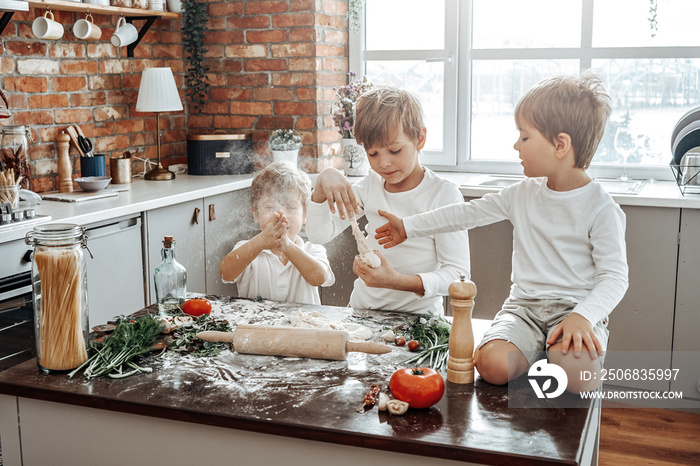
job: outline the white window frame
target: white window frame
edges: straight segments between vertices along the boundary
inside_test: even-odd
[[[445,49],[441,50],[365,51],[365,33],[364,10],[361,24],[357,33],[350,33],[349,40],[349,61],[350,69],[363,76],[366,72],[365,61],[370,60],[390,61],[395,60],[408,60],[444,63],[444,80],[443,103],[444,114],[442,139],[443,143],[443,151],[436,151],[422,150],[421,155],[422,164],[441,168],[450,167],[454,168],[458,165],[457,154],[463,152],[458,149],[458,103],[455,97],[458,93],[457,84],[457,77],[459,33],[459,19],[457,15],[451,15],[446,13],[460,9],[460,0],[445,0]],[[429,137],[434,137],[430,131],[428,127]]]
[[[522,174],[522,169],[518,161],[471,160],[468,156],[471,121],[471,69],[473,60],[562,59],[580,59],[580,71],[590,68],[594,59],[636,59],[690,58],[697,59],[700,55],[700,47],[592,47],[594,0],[582,0],[582,39],[580,48],[504,49],[472,49],[470,23],[473,1],[446,0],[445,51],[410,51],[364,52],[364,17],[357,33],[349,33],[349,61],[351,70],[359,70],[357,74],[365,74],[365,60],[396,60],[413,59],[437,60],[450,56],[450,61],[445,63],[445,86],[444,153],[422,153],[422,160],[426,165],[442,170],[487,173]],[[671,169],[666,166],[639,166],[631,163],[626,169],[628,176],[637,179],[655,178],[669,180],[673,179]],[[624,172],[621,164],[593,164],[589,170],[590,175],[601,178],[616,178]],[[503,134],[515,133],[514,129]]]

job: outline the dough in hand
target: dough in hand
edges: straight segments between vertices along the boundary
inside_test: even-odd
[[[359,256],[361,261],[366,264],[370,267],[375,269],[380,267],[381,263],[381,259],[373,251],[368,253],[364,253]]]
[[[360,259],[366,264],[372,268],[379,268],[381,264],[381,260],[371,249],[368,244],[364,235],[360,230],[356,220],[354,217],[350,217],[350,221],[353,234],[356,240]]]

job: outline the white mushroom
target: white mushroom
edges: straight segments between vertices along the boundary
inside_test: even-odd
[[[403,401],[397,400],[389,400],[387,403],[387,408],[390,413],[394,415],[402,415],[406,413],[408,409],[409,405],[408,403]]]

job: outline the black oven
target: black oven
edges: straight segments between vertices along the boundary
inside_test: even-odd
[[[28,247],[23,240],[18,240],[0,245],[0,371],[35,357],[34,317],[33,312],[31,277],[31,265]]]

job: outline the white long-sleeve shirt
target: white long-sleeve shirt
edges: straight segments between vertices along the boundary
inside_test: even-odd
[[[625,240],[625,215],[609,194],[595,180],[576,190],[559,192],[548,189],[545,178],[527,178],[521,182],[467,203],[461,203],[403,219],[408,238],[472,228],[508,219],[513,225],[512,287],[510,297],[522,299],[565,299],[577,303],[573,311],[579,313],[594,325],[608,315],[624,296],[628,286],[628,270]]]
[[[359,216],[366,215],[368,222],[366,229],[370,248],[379,251],[397,272],[408,275],[418,275],[422,280],[425,293],[422,297],[415,293],[382,288],[369,287],[360,279],[355,280],[349,306],[356,308],[390,310],[411,313],[432,313],[436,315],[444,315],[442,296],[447,294],[448,285],[459,277],[460,273],[469,278],[469,249],[467,231],[444,233],[409,240],[394,248],[384,249],[374,238],[375,229],[387,221],[377,213],[380,209],[397,215],[406,216],[434,209],[464,200],[456,185],[439,177],[429,169],[425,169],[424,177],[420,184],[412,190],[396,193],[390,193],[384,189],[384,180],[373,171],[352,186],[362,211]],[[337,214],[331,214],[328,204],[309,201],[307,208],[306,231],[309,241],[324,245],[350,225],[348,220],[341,220]]]
[[[284,265],[277,256],[266,248],[232,281],[221,280],[225,283],[236,283],[238,287],[238,296],[253,299],[258,296],[275,301],[311,304],[321,304],[318,287],[310,285],[290,260]],[[327,269],[328,275],[326,282],[321,285],[325,287],[333,285],[335,278],[329,263],[325,248],[322,246],[303,241],[298,235],[295,240],[295,244],[303,249],[306,253],[322,262]],[[248,242],[250,240],[243,240],[235,244],[234,250]]]

